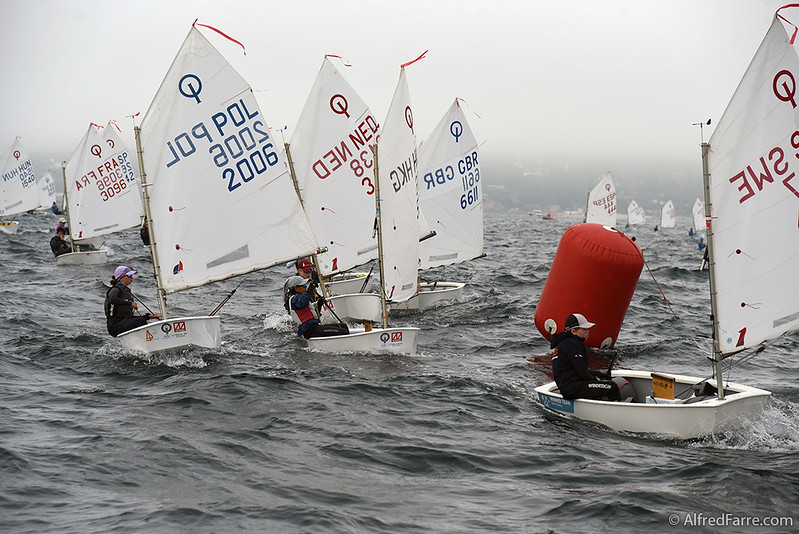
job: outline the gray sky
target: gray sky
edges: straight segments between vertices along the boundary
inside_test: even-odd
[[[6,152],[18,134],[28,151],[50,153],[56,158],[69,156],[90,124],[117,120],[124,129],[123,138],[133,150],[131,114],[141,112],[140,121],[195,18],[234,37],[246,46],[246,57],[239,47],[207,29],[200,29],[252,86],[270,127],[294,126],[325,54],[341,54],[353,67],[340,69],[382,122],[396,84],[400,66],[428,49],[427,58],[407,68],[415,119],[421,141],[427,136],[456,96],[466,99],[469,122],[482,145],[482,158],[512,162],[532,175],[541,168],[564,169],[577,165],[597,168],[591,179],[594,183],[605,170],[614,170],[618,181],[626,178],[616,168],[622,160],[636,159],[643,170],[650,165],[660,173],[684,173],[687,166],[698,167],[700,131],[691,123],[719,118],[769,26],[775,10],[788,0],[453,0],[405,0],[391,3],[375,0],[301,1],[233,0],[0,0],[0,73],[0,152]],[[799,9],[794,10],[792,19],[799,23]],[[713,126],[703,131],[707,140]]]

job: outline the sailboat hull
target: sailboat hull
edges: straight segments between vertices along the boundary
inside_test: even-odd
[[[760,389],[735,383],[726,383],[724,400],[720,400],[714,395],[704,397],[692,395],[685,400],[669,401],[651,398],[651,372],[627,370],[613,370],[613,376],[626,378],[636,392],[632,402],[617,402],[583,399],[568,400],[563,398],[557,390],[557,385],[553,382],[535,388],[537,399],[545,408],[561,415],[601,424],[617,431],[638,433],[661,437],[684,439],[698,438],[742,427],[761,413],[770,392]],[[703,378],[681,375],[668,375],[675,378],[675,392],[690,391],[693,385],[701,383]],[[715,381],[707,381],[714,386]]]
[[[433,307],[437,303],[441,301],[457,300],[462,299],[465,285],[464,283],[446,282],[440,282],[436,283],[421,283],[421,291],[409,299],[403,302],[391,304],[392,310],[425,310]]]
[[[402,328],[374,329],[368,332],[351,330],[350,334],[338,336],[318,337],[308,339],[309,348],[316,351],[327,352],[384,352],[408,354],[414,354],[417,350],[417,340],[419,329],[412,327],[400,327]]]
[[[62,265],[82,265],[105,264],[108,260],[107,250],[103,250],[72,252],[57,256],[57,262]]]
[[[371,283],[371,278],[367,278],[367,273],[355,272],[351,273],[346,273],[334,276],[326,285],[331,295],[339,295],[360,293],[369,291]]]
[[[355,293],[330,297],[326,301],[332,310],[332,313],[328,307],[323,307],[320,321],[324,324],[333,324],[338,322],[337,317],[344,321],[348,320],[382,322],[382,303],[379,295],[375,293]]]
[[[149,353],[170,349],[194,346],[215,349],[221,348],[221,327],[220,318],[215,316],[204,316],[202,317],[186,317],[156,321],[121,334],[117,337],[125,350]]]
[[[0,221],[0,233],[11,234],[17,234],[18,232],[19,223],[16,221]]]

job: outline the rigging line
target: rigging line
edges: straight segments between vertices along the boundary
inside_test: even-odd
[[[153,314],[152,310],[134,293],[131,292],[135,299],[147,309],[150,314]]]
[[[214,316],[230,299],[234,295],[237,290],[246,280],[244,277],[239,283],[220,303],[208,316]]]
[[[678,317],[674,311],[671,306],[669,301],[656,279],[644,256],[642,251],[640,251],[641,257],[645,264],[649,273],[656,285],[667,305],[674,316],[674,317]],[[614,229],[630,241],[635,247],[640,249],[630,237],[622,231]]]

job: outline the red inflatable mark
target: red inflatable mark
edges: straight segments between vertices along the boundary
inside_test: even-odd
[[[545,323],[554,324],[556,332],[562,331],[567,317],[574,313],[583,314],[587,320],[596,324],[591,330],[585,346],[599,348],[609,339],[610,347],[616,342],[644,263],[643,255],[638,245],[621,232],[596,223],[584,223],[569,227],[562,237],[534,314],[536,327],[546,339],[551,340],[551,335]]]

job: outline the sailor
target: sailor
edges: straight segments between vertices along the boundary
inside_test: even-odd
[[[698,248],[701,252],[702,251],[705,249],[706,245],[704,241],[704,237],[700,237],[698,243]]]
[[[308,292],[309,280],[297,275],[289,278],[285,283],[286,293],[284,297],[284,305],[295,323],[299,325],[297,335],[306,338],[349,334],[349,330],[343,323],[338,325],[322,325],[319,320],[317,311],[311,305],[313,301],[312,295]]]
[[[107,329],[109,334],[114,337],[122,333],[146,324],[149,319],[160,319],[159,315],[155,313],[149,313],[142,315],[134,315],[134,311],[138,311],[138,305],[134,300],[134,296],[129,287],[137,271],[122,265],[117,267],[110,282],[112,286],[107,292],[104,305],[104,309],[107,321]]]
[[[315,302],[317,315],[320,313],[322,304],[322,296],[318,289],[320,287],[319,278],[311,261],[305,258],[301,259],[301,260],[287,263],[287,267],[294,266],[297,271],[297,275],[308,281],[307,292]],[[284,307],[290,312],[287,302],[289,291],[287,284],[292,277],[289,277],[283,287]]]
[[[65,234],[68,235],[70,234],[69,229],[67,225],[67,220],[63,217],[59,219],[59,223],[56,229],[61,228],[63,229]]]
[[[56,215],[60,215],[62,213],[60,209],[58,207],[56,202],[54,201],[50,209],[51,209],[52,213]]]
[[[591,399],[600,399],[616,401],[620,400],[619,387],[608,374],[589,370],[588,365],[589,357],[584,343],[589,336],[589,329],[596,325],[587,320],[582,314],[571,314],[565,319],[565,330],[552,336],[551,345],[553,349],[552,363],[553,375],[562,396],[566,399],[586,398]]]
[[[57,257],[63,254],[71,252],[71,248],[64,239],[65,235],[65,229],[59,225],[56,229],[56,235],[51,238],[50,243],[51,249],[55,256]]]

